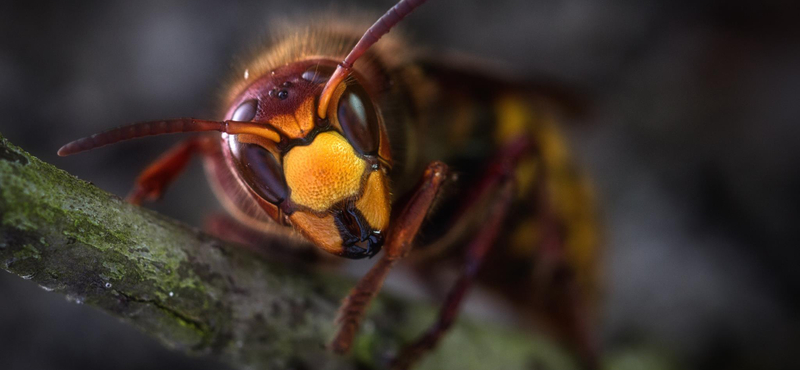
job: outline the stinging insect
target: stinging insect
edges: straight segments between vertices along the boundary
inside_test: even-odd
[[[366,309],[394,265],[407,256],[427,282],[442,265],[456,260],[461,266],[459,277],[447,296],[435,325],[397,354],[391,368],[407,369],[434,347],[453,322],[464,297],[476,280],[500,293],[526,315],[543,324],[581,357],[587,368],[596,368],[598,351],[591,328],[599,238],[590,186],[571,162],[557,125],[560,115],[578,105],[557,90],[496,77],[490,72],[467,68],[414,51],[400,37],[383,35],[426,0],[401,0],[366,31],[345,22],[314,23],[285,33],[245,65],[241,77],[226,92],[224,117],[220,121],[183,118],[137,123],[67,143],[57,153],[64,156],[131,139],[162,134],[219,131],[187,138],[143,170],[127,200],[135,204],[158,199],[194,155],[203,157],[207,176],[224,208],[242,224],[265,233],[285,233],[335,255],[353,259],[370,258],[384,252],[343,301],[337,320],[340,327],[330,347],[341,354],[349,350]]]

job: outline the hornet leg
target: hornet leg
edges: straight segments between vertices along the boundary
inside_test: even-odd
[[[479,232],[467,249],[465,262],[461,273],[456,283],[450,291],[442,307],[437,320],[425,333],[412,343],[404,348],[394,360],[391,367],[395,370],[404,370],[409,368],[414,364],[426,353],[434,348],[453,323],[458,314],[462,302],[471,287],[487,253],[494,244],[503,224],[506,215],[514,196],[514,187],[512,181],[506,181],[503,186],[489,214],[488,222]]]
[[[470,209],[484,203],[478,200],[490,197],[489,208],[481,228],[467,247],[463,267],[458,279],[449,292],[441,309],[437,320],[425,333],[412,343],[403,348],[395,358],[391,367],[395,370],[409,369],[426,353],[432,350],[455,321],[462,303],[473,283],[488,252],[495,244],[515,196],[514,173],[519,159],[531,150],[531,142],[523,138],[512,142],[495,157],[484,178],[474,190],[463,210],[458,215],[459,219],[471,213]]]
[[[337,317],[336,322],[341,325],[331,345],[332,349],[338,353],[346,353],[349,349],[357,332],[365,312],[371,301],[381,288],[386,277],[394,264],[406,256],[412,247],[412,243],[436,196],[446,178],[447,166],[441,162],[432,162],[426,169],[422,179],[415,190],[412,197],[404,204],[387,235],[387,243],[384,247],[384,252],[381,257],[368,273],[362,277],[344,300]]]
[[[192,156],[196,154],[207,154],[211,148],[212,143],[209,137],[195,137],[180,142],[161,156],[144,170],[135,181],[134,187],[126,198],[130,203],[139,205],[144,201],[153,201],[159,199],[163,194],[166,187],[176,179],[185,168]]]

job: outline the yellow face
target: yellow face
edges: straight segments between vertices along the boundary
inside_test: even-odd
[[[379,167],[370,165],[367,159],[361,157],[341,134],[335,131],[319,133],[309,145],[293,147],[284,157],[283,164],[291,202],[299,207],[289,218],[292,224],[304,235],[322,249],[338,255],[375,254],[370,249],[379,248],[378,244],[389,223],[390,203],[386,175]],[[359,252],[358,248],[366,249]]]
[[[388,176],[391,166],[388,138],[379,112],[365,88],[356,82],[343,83],[334,91],[325,119],[317,116],[318,95],[326,78],[318,73],[323,70],[316,62],[308,65],[290,65],[285,73],[280,69],[265,79],[257,81],[239,98],[240,104],[229,112],[229,120],[255,122],[264,128],[260,130],[251,129],[228,138],[230,153],[240,177],[253,194],[265,200],[261,205],[278,223],[288,223],[315,245],[331,253],[351,258],[371,257],[380,250],[389,223],[391,204]]]
[[[284,171],[288,185],[291,190],[291,200],[295,203],[317,212],[325,212],[335,204],[347,198],[356,196],[360,193],[362,181],[367,165],[365,160],[356,155],[355,151],[352,147],[341,135],[334,131],[319,133],[311,144],[306,146],[299,146],[292,149],[284,156]]]

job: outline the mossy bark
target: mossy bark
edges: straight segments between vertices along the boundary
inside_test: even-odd
[[[217,357],[235,367],[264,369],[336,369],[381,368],[388,357],[432,322],[435,312],[432,307],[381,294],[372,307],[351,354],[343,357],[332,354],[324,347],[334,332],[333,318],[339,303],[353,282],[343,278],[269,262],[240,247],[230,245],[146,209],[134,206],[38,159],[15,147],[0,135],[0,267],[77,302],[96,307],[137,327],[170,347],[190,353]],[[420,369],[527,369],[531,368],[560,369],[573,368],[573,362],[558,348],[544,339],[482,323],[461,319],[437,350],[424,360]]]

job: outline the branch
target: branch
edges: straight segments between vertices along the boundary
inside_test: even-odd
[[[94,306],[154,336],[167,346],[189,353],[214,356],[238,368],[273,368],[334,369],[382,368],[387,358],[433,322],[435,311],[432,307],[381,294],[374,304],[350,355],[342,358],[323,348],[336,330],[332,322],[339,303],[353,283],[347,279],[269,262],[255,256],[243,248],[227,244],[149,210],[134,206],[32,156],[11,144],[0,136],[0,267],[79,303]],[[553,344],[544,339],[462,318],[432,356],[427,356],[420,369],[506,369],[529,368],[542,363],[546,369],[573,368],[573,362]]]

